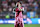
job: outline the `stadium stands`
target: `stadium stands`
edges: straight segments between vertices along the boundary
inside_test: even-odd
[[[32,12],[31,15],[34,11],[35,13],[33,14],[35,16],[29,15],[29,16],[32,16],[28,18],[40,18],[40,0],[21,0],[22,3],[22,5],[24,7],[25,10],[24,10],[23,15],[25,15],[27,19],[28,15],[27,12]],[[0,2],[0,19],[7,19],[5,18],[6,15],[9,15],[10,16],[9,19],[12,19],[15,18],[15,13],[13,13],[13,10],[15,6],[15,4],[17,2],[17,0],[1,0],[1,2]],[[36,14],[35,14],[36,13]],[[35,14],[35,15],[34,14]],[[24,17],[25,18],[25,17]]]

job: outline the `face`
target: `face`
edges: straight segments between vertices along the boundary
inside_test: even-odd
[[[18,1],[16,6],[19,8],[21,7],[20,1],[19,3]]]
[[[20,2],[18,5],[19,9],[21,6]]]

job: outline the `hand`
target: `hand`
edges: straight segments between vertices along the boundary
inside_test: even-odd
[[[20,9],[19,7],[19,11],[22,11],[21,7]]]

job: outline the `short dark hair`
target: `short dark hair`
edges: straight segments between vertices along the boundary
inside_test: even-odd
[[[19,2],[21,1],[16,1]]]
[[[16,2],[20,2],[20,4],[22,4],[19,0]]]
[[[16,2],[21,2],[19,0]]]

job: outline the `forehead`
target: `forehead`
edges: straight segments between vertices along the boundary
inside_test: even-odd
[[[16,2],[20,4],[22,3],[18,2]]]

